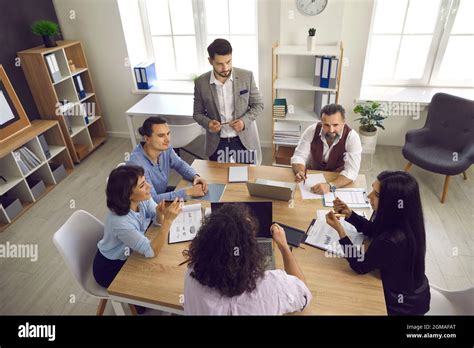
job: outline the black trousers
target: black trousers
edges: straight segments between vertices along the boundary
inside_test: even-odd
[[[223,162],[229,162],[232,157],[236,163],[256,164],[257,159],[257,155],[256,151],[252,150],[248,150],[242,143],[239,137],[238,136],[231,138],[221,138],[217,148],[215,152],[208,159],[212,161]]]
[[[126,261],[127,260],[111,260],[102,255],[102,254],[98,249],[93,262],[93,273],[94,277],[98,284],[105,288],[108,288]]]

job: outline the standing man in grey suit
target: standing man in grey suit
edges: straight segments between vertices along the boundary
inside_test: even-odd
[[[193,119],[206,129],[206,138],[205,153],[211,161],[230,162],[230,158],[239,163],[256,163],[260,145],[255,120],[263,111],[263,101],[255,82],[251,71],[236,68],[232,68],[232,46],[226,39],[217,39],[207,47],[209,55],[208,62],[212,65],[213,70],[202,75],[195,80]]]

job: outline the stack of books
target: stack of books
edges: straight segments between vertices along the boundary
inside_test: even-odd
[[[41,160],[29,149],[25,146],[24,146],[13,152],[14,157],[20,168],[23,174],[26,175],[30,172],[35,168],[41,164]]]
[[[273,117],[276,118],[285,118],[286,115],[288,110],[287,102],[285,98],[282,98],[278,99],[278,98],[274,100],[273,111]]]
[[[290,145],[298,145],[299,140],[301,135],[301,126],[299,123],[281,122],[275,122],[274,127],[274,137],[275,143]]]

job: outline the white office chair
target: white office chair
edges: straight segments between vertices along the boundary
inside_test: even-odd
[[[56,247],[63,258],[67,266],[82,289],[87,293],[92,296],[100,299],[96,315],[103,315],[109,297],[106,289],[100,286],[95,280],[92,273],[92,268],[93,260],[97,251],[97,243],[103,237],[104,231],[104,226],[102,222],[84,210],[79,210],[74,212],[71,216],[60,228],[53,236],[53,241]],[[133,315],[136,315],[136,310],[134,306],[130,305],[130,309]]]
[[[202,134],[203,134],[203,128],[197,123],[192,123],[185,125],[174,125],[170,124],[168,125],[171,133],[171,146],[179,153],[180,150],[184,151],[199,159],[203,159],[201,157],[186,149],[184,147],[188,145]]]
[[[430,284],[431,298],[430,309],[426,315],[474,315],[474,287],[469,288],[457,291],[451,291],[440,288]]]

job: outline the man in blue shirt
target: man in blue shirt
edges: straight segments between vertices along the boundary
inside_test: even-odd
[[[170,145],[170,130],[165,120],[160,117],[148,117],[139,129],[139,133],[143,136],[145,141],[139,144],[133,151],[127,164],[137,165],[143,167],[145,174],[146,181],[152,184],[151,194],[153,199],[158,203],[163,200],[173,200],[177,197],[183,199],[187,196],[200,197],[204,196],[208,190],[207,182],[197,174],[195,170],[179,157]],[[170,169],[174,169],[187,180],[192,182],[193,186],[183,189],[166,193]]]

